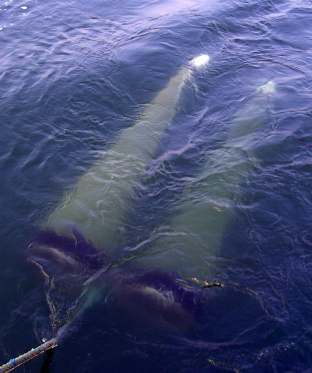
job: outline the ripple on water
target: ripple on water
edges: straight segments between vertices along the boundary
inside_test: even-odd
[[[250,323],[239,325],[234,295],[222,298],[208,317],[217,321],[205,324],[205,334],[158,336],[122,329],[103,304],[89,311],[55,358],[56,370],[70,372],[79,369],[98,371],[105,365],[109,371],[130,371],[132,366],[138,371],[208,371],[240,368],[244,371],[304,371],[311,367],[311,215],[312,211],[311,114],[311,0],[277,1],[236,0],[219,3],[199,0],[142,2],[138,1],[9,1],[0,4],[1,25],[0,78],[0,155],[1,181],[0,185],[2,261],[0,301],[5,305],[0,313],[0,320],[11,320],[0,332],[0,346],[5,345],[10,356],[37,342],[32,340],[33,330],[46,330],[48,323],[42,288],[31,293],[40,280],[19,262],[34,229],[62,199],[64,192],[72,189],[78,177],[88,169],[102,149],[108,149],[124,128],[131,126],[144,107],[176,71],[192,57],[205,52],[211,56],[210,67],[187,85],[175,118],[143,180],[137,184],[136,201],[125,230],[129,237],[128,247],[119,249],[133,258],[158,265],[167,259],[165,265],[177,264],[176,256],[183,255],[184,267],[177,272],[195,271],[199,267],[218,280],[258,301],[264,314],[253,323],[246,306],[241,316]],[[258,86],[273,104],[266,112],[263,127],[257,127],[256,110],[246,119],[250,133],[234,140],[228,137],[237,115],[256,95]],[[172,225],[199,220],[203,227],[207,221],[207,210],[224,217],[214,231],[221,233],[204,240],[206,231],[190,236],[183,229],[172,232]],[[201,251],[213,246],[213,238],[219,236],[217,252]],[[221,309],[229,312],[226,320],[217,317]],[[199,243],[184,251],[187,239]],[[224,325],[228,325],[232,340],[227,340]],[[209,330],[213,331],[215,339],[223,337],[224,344],[217,344]],[[18,330],[26,330],[22,339],[17,336]],[[174,219],[183,210],[185,219]],[[199,264],[192,261],[201,252]],[[7,355],[1,346],[1,361]],[[68,361],[68,356],[78,356],[82,357]],[[97,369],[97,358],[102,367]]]

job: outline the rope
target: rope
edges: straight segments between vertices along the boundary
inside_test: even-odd
[[[1,366],[0,367],[0,373],[5,373],[10,372],[14,370],[18,367],[30,361],[49,350],[53,349],[58,346],[56,338],[54,338],[50,340],[45,342],[39,346],[15,358],[10,359],[7,363]]]

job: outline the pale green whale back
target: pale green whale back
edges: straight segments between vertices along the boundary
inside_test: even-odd
[[[86,239],[98,248],[112,249],[123,242],[122,230],[130,203],[135,193],[135,189],[147,166],[154,156],[162,136],[176,113],[176,109],[183,86],[191,74],[190,66],[185,66],[170,80],[165,88],[158,93],[151,103],[147,104],[142,114],[133,126],[123,131],[115,143],[110,149],[99,154],[98,160],[85,174],[81,176],[74,188],[64,199],[60,205],[52,212],[43,228],[53,230],[60,234],[67,235],[72,235],[72,226],[82,233]]]
[[[151,239],[153,244],[134,260],[134,265],[141,267],[158,267],[164,270],[173,271],[187,277],[200,276],[211,278],[216,271],[214,258],[220,254],[226,229],[234,216],[234,206],[240,196],[240,186],[258,161],[250,148],[250,144],[255,141],[259,135],[258,129],[264,126],[269,122],[271,101],[270,95],[274,90],[270,82],[258,89],[253,98],[242,107],[236,114],[227,135],[227,139],[222,147],[210,152],[200,174],[191,184],[186,187],[181,199],[177,204],[173,217],[164,229],[155,233]],[[269,85],[271,90],[267,91]]]

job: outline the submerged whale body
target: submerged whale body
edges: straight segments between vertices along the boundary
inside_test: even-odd
[[[111,290],[115,295],[116,303],[135,313],[140,309],[146,316],[150,313],[157,315],[164,324],[188,325],[193,317],[185,303],[187,298],[195,295],[195,289],[188,294],[177,282],[177,277],[154,272],[154,282],[147,275],[135,276],[136,272],[119,271],[114,275],[104,270],[115,249],[124,243],[121,228],[125,222],[128,209],[135,196],[135,189],[147,166],[154,156],[160,141],[176,112],[180,96],[185,83],[191,78],[193,72],[207,65],[210,59],[208,55],[200,55],[191,60],[187,65],[182,67],[177,73],[146,107],[140,117],[133,126],[123,131],[113,146],[105,152],[99,154],[98,160],[86,173],[82,175],[73,189],[55,209],[42,225],[39,233],[31,245],[32,260],[48,280],[48,301],[54,320],[55,328],[69,320],[74,313],[80,313],[89,305],[98,300],[102,285],[89,279],[94,277],[102,279],[104,284],[110,283]],[[66,302],[71,304],[68,312],[61,303],[61,298],[67,298]],[[97,286],[83,285],[91,282]],[[58,288],[62,296],[55,294]]]
[[[184,84],[190,76],[192,68],[204,66],[209,62],[209,56],[202,55],[190,62],[191,67],[183,68],[169,81],[168,86],[159,93],[134,127],[124,131],[115,145],[84,175],[79,179],[76,187],[65,202],[54,210],[31,245],[31,254],[33,262],[37,265],[46,278],[47,290],[47,301],[50,308],[53,333],[66,334],[66,327],[90,310],[94,304],[104,304],[112,319],[117,318],[117,325],[125,323],[127,329],[131,324],[134,328],[143,329],[149,328],[177,333],[207,333],[217,340],[222,340],[217,324],[223,329],[227,321],[242,317],[249,326],[259,317],[263,317],[263,311],[259,303],[254,297],[226,288],[206,289],[186,276],[183,280],[177,273],[189,274],[187,269],[188,263],[192,256],[206,264],[196,250],[202,248],[195,237],[207,232],[207,226],[197,224],[193,214],[198,215],[198,209],[188,203],[183,204],[182,213],[172,220],[175,227],[192,229],[195,234],[188,236],[184,243],[185,249],[178,258],[171,250],[165,262],[154,257],[154,247],[150,251],[150,255],[143,258],[137,257],[131,266],[111,262],[111,252],[119,244],[118,230],[126,214],[125,206],[129,203],[137,182],[142,175],[147,164],[152,158],[160,138],[174,114],[179,95]],[[256,99],[236,118],[225,147],[216,151],[215,158],[223,159],[229,148],[231,155],[235,153],[237,139],[242,139],[262,123],[263,105],[266,101],[265,95],[272,92],[273,83],[259,88]],[[216,249],[223,233],[229,214],[223,214],[218,226],[213,221],[216,215],[212,213],[208,234],[215,233],[215,239],[210,242]],[[225,327],[231,338],[240,332],[232,323]],[[127,173],[119,180],[113,180],[111,173],[115,171]],[[225,299],[232,299],[237,306],[227,310]],[[237,184],[240,174],[235,167],[231,172]],[[166,241],[157,242],[165,249],[171,245]],[[207,162],[202,173],[208,172],[211,163]],[[101,250],[107,245],[111,251]],[[254,114],[250,122],[250,112]],[[214,211],[209,208],[205,213]],[[248,308],[248,316],[244,315]],[[222,315],[218,312],[223,308]],[[152,132],[149,126],[154,126]],[[237,325],[243,325],[241,320]],[[216,232],[212,232],[213,226]]]
[[[139,270],[130,272],[117,270],[112,273],[106,273],[108,278],[100,280],[109,284],[110,288],[108,295],[109,306],[112,312],[117,312],[124,323],[135,325],[136,328],[154,328],[175,331],[186,331],[191,329],[196,321],[199,313],[202,300],[200,289],[197,289],[184,282],[175,273],[167,273],[157,270]],[[95,285],[97,292],[100,285]]]
[[[103,303],[112,311],[112,316],[139,327],[148,327],[168,331],[193,333],[199,324],[201,330],[208,330],[212,335],[213,325],[219,318],[218,311],[207,319],[206,308],[218,310],[224,299],[216,294],[222,292],[228,298],[234,291],[226,289],[204,289],[199,285],[190,280],[182,279],[177,273],[183,272],[188,263],[187,259],[193,255],[196,260],[203,260],[193,253],[193,247],[188,246],[179,259],[173,254],[165,264],[162,260],[150,262],[141,258],[136,259],[133,266],[128,267],[120,263],[111,263],[111,254],[123,241],[120,229],[123,223],[137,184],[147,165],[153,157],[162,135],[175,114],[177,103],[185,82],[189,79],[194,68],[200,68],[209,62],[209,56],[201,55],[191,61],[189,66],[182,68],[148,106],[136,124],[122,133],[115,145],[99,158],[95,165],[81,177],[72,192],[51,214],[31,246],[32,259],[47,279],[47,299],[51,313],[51,319],[54,333],[61,329],[64,333],[64,327],[83,315],[95,304]],[[189,219],[185,212],[192,213],[192,205],[187,204],[182,215],[176,221],[183,221],[197,232],[202,226],[194,226],[193,216]],[[236,300],[241,299],[241,304],[253,303],[256,311],[254,315],[263,314],[256,300],[249,296],[240,295]],[[224,229],[224,221],[216,232],[219,241]],[[223,323],[230,310],[224,310]],[[241,131],[243,126],[233,126]],[[160,243],[166,248],[167,241]],[[185,244],[193,242],[186,239]],[[181,258],[184,265],[179,266]]]
[[[259,161],[253,149],[253,145],[262,139],[259,133],[270,121],[270,110],[276,87],[272,80],[257,88],[253,94],[235,115],[222,146],[207,153],[208,155],[199,174],[186,188],[176,206],[176,212],[166,224],[166,230],[160,234],[156,231],[157,237],[149,248],[145,249],[143,254],[138,253],[134,264],[145,268],[157,266],[168,271],[177,271],[184,276],[201,276],[205,278],[211,278],[216,271],[216,266],[211,267],[211,262],[215,263],[214,258],[219,255],[222,249],[223,239],[227,229],[235,217],[236,200],[240,197],[240,186],[242,182],[248,179],[253,168]]]
[[[71,191],[49,216],[43,225],[42,229],[55,231],[59,235],[71,237],[73,226],[82,233],[85,239],[93,244],[96,248],[112,252],[125,243],[123,236],[123,227],[126,222],[127,213],[132,202],[135,197],[135,191],[148,165],[154,157],[162,137],[175,115],[183,87],[191,77],[193,72],[207,65],[209,61],[209,55],[200,55],[181,68],[168,82],[168,83],[144,109],[138,120],[129,128],[122,131],[115,144],[106,151],[99,153],[97,162],[81,177]]]

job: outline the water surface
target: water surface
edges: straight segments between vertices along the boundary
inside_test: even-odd
[[[256,0],[120,1],[0,0],[0,164],[1,170],[0,199],[1,203],[0,360],[4,361],[37,344],[42,331],[47,327],[48,310],[41,278],[27,262],[27,246],[39,226],[96,159],[99,151],[109,148],[122,130],[132,125],[144,107],[190,57],[207,52],[211,58],[210,67],[196,75],[183,92],[177,113],[160,145],[155,159],[146,171],[146,176],[137,187],[136,203],[129,207],[128,242],[121,252],[137,256],[138,263],[160,264],[141,242],[152,242],[167,232],[171,221],[181,210],[185,197],[195,205],[212,202],[213,193],[198,191],[197,185],[214,175],[217,187],[230,181],[227,177],[235,168],[229,166],[230,159],[221,150],[226,146],[234,119],[253,99],[257,88],[272,80],[276,85],[276,92],[271,96],[262,126],[242,142],[242,149],[252,161],[247,169],[238,168],[232,194],[227,193],[224,203],[231,208],[231,215],[222,233],[222,241],[217,251],[203,256],[201,266],[189,262],[187,269],[193,274],[205,272],[211,278],[252,293],[262,307],[264,318],[246,326],[238,316],[240,309],[235,309],[236,300],[232,293],[215,312],[233,311],[226,323],[217,323],[197,338],[191,339],[184,335],[159,337],[112,324],[101,305],[90,310],[70,334],[53,357],[51,372],[93,372],[97,371],[130,372],[215,372],[229,371],[264,372],[305,371],[311,367],[311,250],[312,246],[311,221],[311,119],[312,5],[310,0]],[[42,360],[24,367],[26,372],[40,372]],[[203,175],[202,170],[217,153],[222,155]],[[180,246],[178,238],[169,241],[170,247],[162,247],[163,252]],[[227,329],[235,324],[230,338]]]

